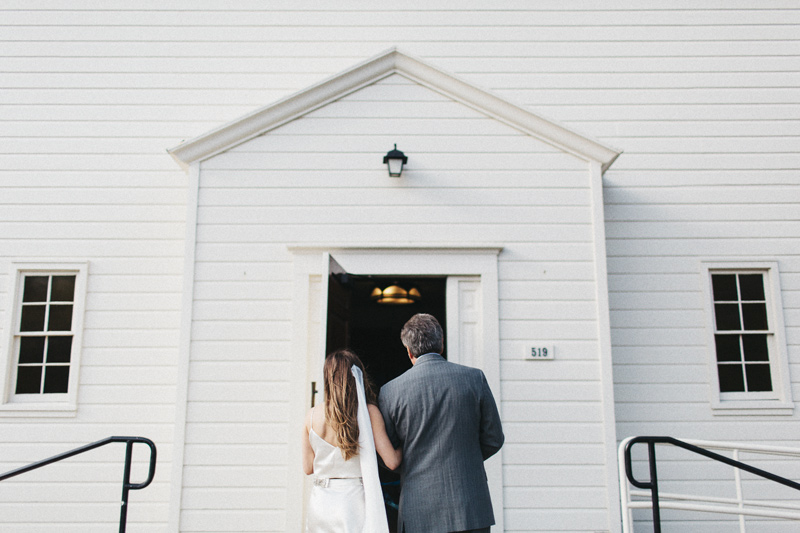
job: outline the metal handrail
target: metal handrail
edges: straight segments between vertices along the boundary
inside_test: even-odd
[[[768,504],[742,500],[740,495],[738,499],[718,498],[659,493],[655,449],[655,444],[670,444],[723,463],[736,468],[737,489],[740,493],[738,470],[743,470],[758,476],[800,491],[800,483],[793,481],[711,451],[700,446],[738,450],[744,449],[755,452],[800,456],[800,450],[792,448],[730,444],[706,441],[691,441],[695,444],[669,437],[631,437],[620,443],[620,478],[623,502],[623,531],[628,532],[631,526],[630,509],[634,507],[652,507],[654,533],[661,533],[660,514],[660,507],[687,510],[713,512],[730,512],[740,515],[740,522],[743,515],[766,516],[779,518],[800,519],[800,513],[769,512],[756,510],[746,510],[741,507],[745,504],[756,506],[790,509],[798,509],[798,507],[787,505]],[[646,482],[637,480],[632,472],[631,448],[638,443],[646,443],[648,448],[648,461],[650,480]],[[650,490],[651,502],[639,502],[638,506],[629,501],[628,495],[642,496],[647,493],[628,493],[624,477],[635,487]],[[739,508],[714,507],[675,503],[661,504],[660,497],[676,500],[689,500],[725,504],[738,504]]]
[[[149,439],[142,437],[126,437],[112,436],[46,459],[5,473],[0,475],[0,482],[13,477],[103,446],[111,443],[122,442],[126,443],[126,453],[123,477],[119,532],[125,533],[126,527],[129,490],[142,490],[151,483],[155,473],[157,452],[155,444]],[[148,478],[142,483],[130,483],[133,443],[144,443],[150,448],[150,457]]]

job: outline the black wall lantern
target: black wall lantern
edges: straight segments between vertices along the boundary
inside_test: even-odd
[[[408,159],[402,151],[397,150],[397,145],[395,144],[393,150],[389,151],[383,159],[383,163],[388,165],[389,177],[400,177],[403,169],[403,165],[407,162]]]

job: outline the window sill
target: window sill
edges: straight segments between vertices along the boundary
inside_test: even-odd
[[[57,418],[75,417],[77,413],[77,406],[73,404],[60,402],[56,403],[51,402],[47,403],[43,402],[19,403],[10,402],[0,405],[0,418],[9,417],[7,418],[22,417]]]
[[[738,401],[720,401],[712,403],[712,411],[714,415],[719,416],[789,416],[793,415],[794,409],[794,403],[777,400],[760,400],[744,401],[740,400]]]

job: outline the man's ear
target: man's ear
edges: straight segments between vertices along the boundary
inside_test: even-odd
[[[409,348],[406,348],[410,360],[413,366],[415,364],[417,359],[411,352]]]

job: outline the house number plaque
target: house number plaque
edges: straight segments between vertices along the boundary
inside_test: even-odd
[[[554,347],[551,345],[537,345],[539,344],[526,347],[526,359],[533,360],[550,360],[554,359]]]

